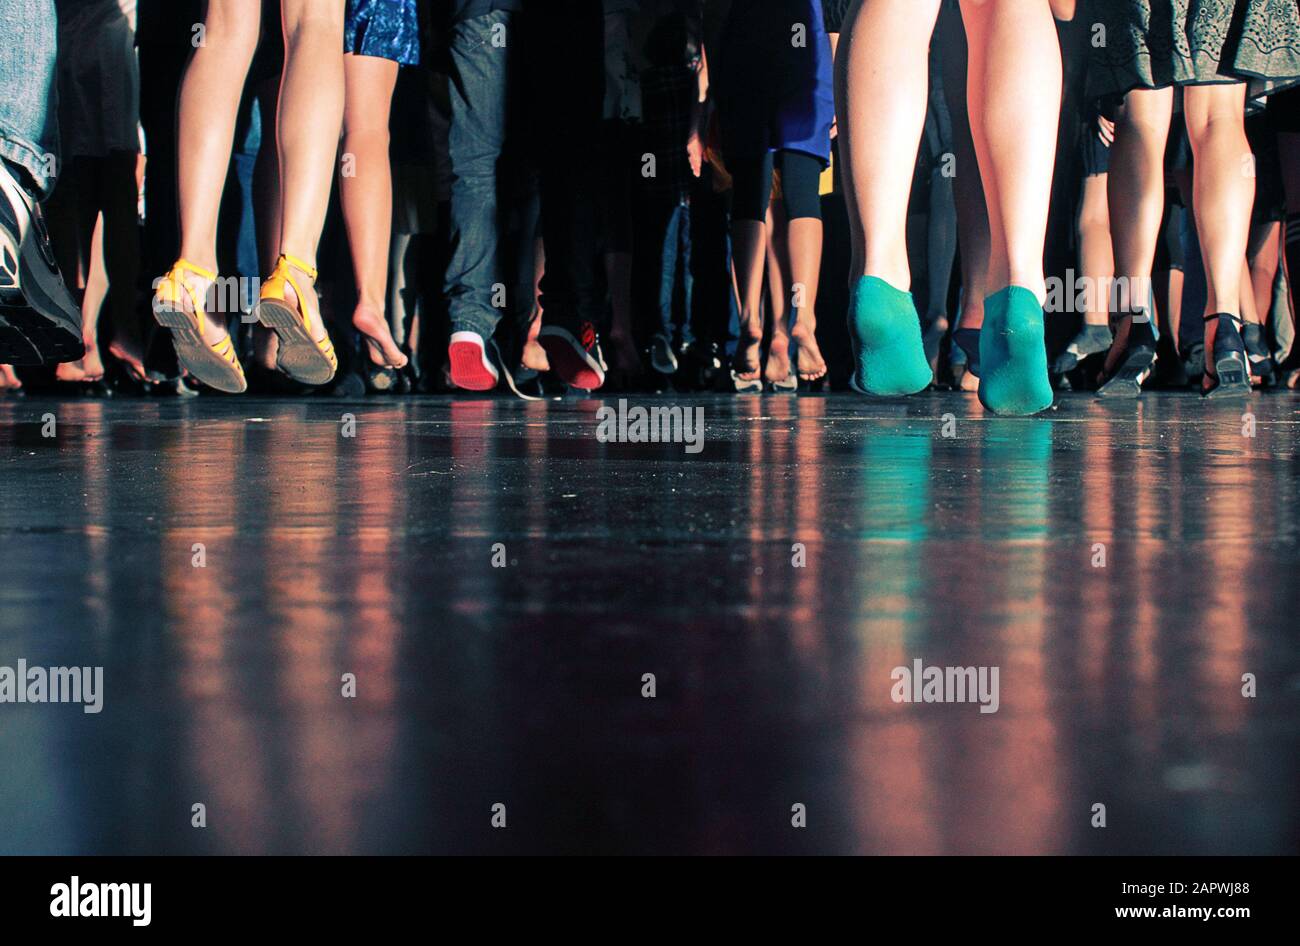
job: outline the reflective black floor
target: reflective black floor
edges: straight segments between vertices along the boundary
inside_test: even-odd
[[[852,398],[704,398],[671,402],[704,409],[704,445],[602,443],[594,401],[404,400],[0,401],[0,666],[103,666],[103,712],[68,705],[0,703],[0,851],[58,853],[482,852],[1293,853],[1300,851],[1300,621],[1300,398],[1278,394],[1227,407],[1172,393],[1116,405],[1067,396],[1046,419],[990,419],[971,397],[949,393],[889,403]],[[894,702],[894,667],[998,667],[999,705]],[[192,827],[194,804],[205,805],[206,827]],[[355,674],[356,698],[343,696],[344,674]]]

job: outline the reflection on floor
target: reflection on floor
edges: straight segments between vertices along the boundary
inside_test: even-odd
[[[1300,756],[1300,479],[1300,398],[1268,396],[1227,407],[1172,393],[1122,405],[1069,396],[1045,419],[990,419],[970,396],[933,394],[901,402],[842,397],[633,400],[631,404],[704,408],[704,449],[598,438],[600,401],[479,400],[0,402],[0,667],[103,666],[102,713],[46,703],[0,703],[0,853],[486,852],[1297,853],[1300,842],[1295,796]],[[967,702],[896,702],[895,667],[998,667],[998,712]]]

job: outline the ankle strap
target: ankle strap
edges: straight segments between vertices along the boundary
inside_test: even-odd
[[[186,259],[182,258],[177,260],[172,270],[179,270],[191,273],[205,280],[214,281],[217,277],[217,273],[196,265]]]
[[[318,277],[318,273],[317,269],[299,258],[286,253],[280,255],[280,261],[306,274],[314,282]]]
[[[1244,324],[1242,317],[1229,313],[1216,313],[1202,317],[1205,322],[1222,318],[1227,319],[1238,325]]]

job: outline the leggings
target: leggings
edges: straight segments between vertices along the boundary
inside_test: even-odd
[[[825,163],[808,153],[782,150],[727,161],[733,178],[733,219],[765,222],[771,192],[774,167],[781,171],[781,192],[788,219],[807,218],[820,218],[819,180]]]

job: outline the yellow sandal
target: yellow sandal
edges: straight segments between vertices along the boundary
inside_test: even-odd
[[[299,259],[286,254],[281,256],[272,274],[262,286],[259,301],[252,312],[261,324],[275,331],[279,338],[277,366],[298,382],[315,385],[325,384],[334,377],[338,362],[333,345],[328,336],[318,342],[311,335],[313,317],[320,320],[319,312],[312,312],[290,269],[298,269],[314,282],[318,275],[317,270]],[[293,289],[297,302],[297,306],[287,303],[286,286]]]
[[[216,273],[195,265],[181,258],[157,284],[153,308],[156,322],[171,331],[173,344],[179,361],[191,375],[208,386],[227,393],[241,393],[247,389],[247,382],[236,352],[233,340],[229,334],[216,343],[209,344],[202,336],[206,317],[202,300],[203,294],[194,290],[186,279],[188,273],[212,283],[218,278]],[[188,308],[184,305],[187,297],[190,304]]]

